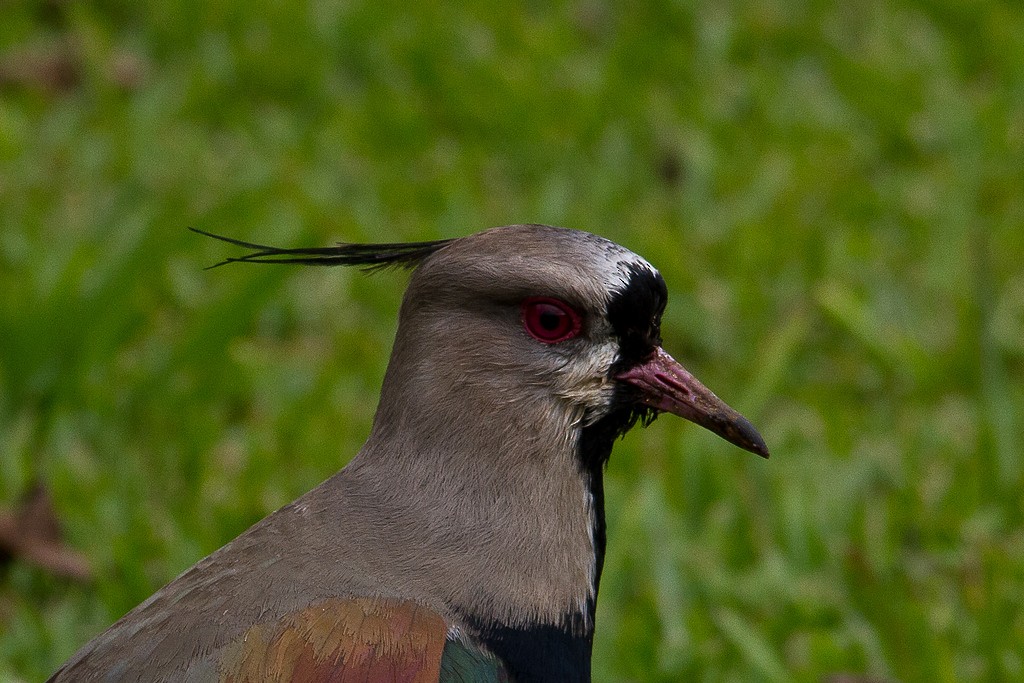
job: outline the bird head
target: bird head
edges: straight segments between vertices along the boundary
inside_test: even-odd
[[[716,396],[662,348],[660,324],[667,301],[666,283],[658,271],[642,257],[612,242],[588,233],[539,225],[519,225],[493,229],[451,242],[424,259],[412,277],[400,319],[399,346],[403,366],[425,381],[420,393],[429,393],[432,387],[475,393],[479,403],[500,403],[560,401],[583,426],[611,417],[617,431],[625,431],[638,419],[649,421],[662,412],[673,413],[706,428],[742,448],[767,457],[767,446],[752,424]]]

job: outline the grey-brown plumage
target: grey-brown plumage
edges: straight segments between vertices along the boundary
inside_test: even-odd
[[[614,439],[638,419],[668,410],[704,425],[748,450],[767,455],[764,443],[749,424],[696,381],[660,349],[659,324],[665,301],[664,281],[644,259],[602,238],[572,230],[530,225],[498,228],[455,240],[394,250],[395,261],[416,267],[401,307],[398,330],[371,435],[350,464],[311,492],[268,517],[173,581],[84,647],[55,674],[53,680],[155,681],[246,680],[449,680],[460,666],[480,680],[588,680],[594,609],[605,541],[601,473]],[[240,242],[259,251],[255,256],[305,262],[344,255],[347,245],[319,250],[281,250]],[[350,265],[388,265],[388,246],[373,245],[374,259],[336,261]],[[370,624],[402,624],[370,631]]]

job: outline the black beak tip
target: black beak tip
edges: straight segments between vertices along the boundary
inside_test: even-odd
[[[765,459],[770,459],[770,453],[766,445],[763,441],[748,450]]]
[[[741,416],[735,421],[736,435],[737,437],[734,443],[742,448],[762,457],[768,459],[770,455],[768,448],[763,438],[754,426],[746,419]]]

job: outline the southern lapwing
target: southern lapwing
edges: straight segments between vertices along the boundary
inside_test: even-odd
[[[668,297],[664,279],[647,261],[613,242],[584,232],[537,225],[515,225],[445,241],[389,245],[343,245],[314,249],[282,249],[218,238],[257,251],[228,261],[410,267],[414,270],[401,307],[396,338],[369,438],[347,466],[309,493],[267,517],[188,570],[83,647],[52,676],[54,681],[307,681],[384,682],[589,681],[596,601],[606,543],[602,474],[616,437],[663,411],[679,415],[754,453],[768,457],[767,446],[751,424],[707,389],[661,348],[660,321]]]

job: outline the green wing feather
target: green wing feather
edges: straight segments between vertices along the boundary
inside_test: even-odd
[[[511,680],[500,661],[493,656],[460,640],[448,640],[445,644],[440,665],[439,683],[511,683]]]

